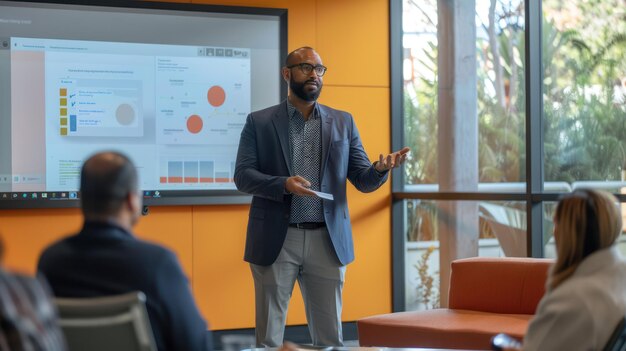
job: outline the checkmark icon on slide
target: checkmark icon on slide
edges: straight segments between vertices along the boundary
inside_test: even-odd
[[[71,102],[71,106],[73,107],[76,103],[77,102]]]

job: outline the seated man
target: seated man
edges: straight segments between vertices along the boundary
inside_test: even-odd
[[[119,294],[137,290],[144,292],[147,298],[147,309],[158,350],[209,350],[211,346],[211,335],[195,304],[188,282],[174,253],[164,247],[137,239],[130,230],[141,215],[142,204],[135,167],[126,156],[114,152],[98,153],[90,158],[82,166],[80,187],[82,211],[84,216],[84,224],[81,231],[50,246],[43,252],[39,260],[38,269],[47,279],[55,295],[61,297],[93,297]]]

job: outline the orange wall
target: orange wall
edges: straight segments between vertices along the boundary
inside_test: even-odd
[[[372,160],[377,159],[379,153],[390,152],[388,0],[311,0],[307,1],[269,0],[247,0],[191,1],[197,3],[288,8],[288,50],[303,46],[315,47],[329,70],[324,79],[325,84],[320,102],[351,112],[354,116],[365,146]],[[250,328],[254,326],[254,301],[253,286],[248,265],[242,260],[248,205],[228,205],[224,206],[198,206],[152,207],[148,216],[143,218],[135,229],[138,236],[164,244],[175,251],[191,280],[196,301],[213,329]],[[390,186],[387,184],[374,193],[360,194],[349,184],[349,202],[355,239],[356,261],[348,267],[344,292],[343,321],[353,321],[363,316],[391,312],[391,263]],[[78,229],[82,223],[78,209],[52,210],[0,210],[0,231],[7,247],[5,263],[8,267],[34,273],[37,258],[42,249],[51,242]],[[288,316],[288,324],[306,324],[301,294],[296,290]]]

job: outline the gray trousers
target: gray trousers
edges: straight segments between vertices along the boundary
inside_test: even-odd
[[[256,339],[258,347],[276,347],[282,345],[288,307],[295,283],[297,279],[303,297],[310,334],[314,345],[325,346],[343,346],[343,341],[341,321],[342,293],[346,267],[341,265],[336,256],[326,227],[313,230],[306,230],[289,227],[284,244],[276,261],[270,267],[250,264],[255,286],[256,324]]]

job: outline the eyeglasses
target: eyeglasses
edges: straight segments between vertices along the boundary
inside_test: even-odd
[[[286,67],[290,69],[295,67],[299,67],[302,72],[307,75],[311,73],[314,69],[316,75],[320,77],[324,75],[327,69],[328,68],[322,65],[314,65],[307,63],[298,63],[300,64],[296,64],[292,65]]]

